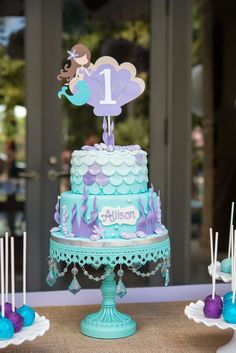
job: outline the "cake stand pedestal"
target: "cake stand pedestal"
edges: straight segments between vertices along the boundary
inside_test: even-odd
[[[222,317],[218,319],[210,319],[205,317],[203,311],[204,302],[200,300],[198,302],[194,303],[192,303],[185,308],[185,314],[188,318],[193,320],[197,323],[202,323],[209,327],[217,326],[218,328],[223,329],[233,329],[234,331],[233,337],[229,343],[217,349],[216,353],[235,353],[236,351],[236,324],[229,324],[224,321]]]
[[[136,323],[129,315],[119,312],[116,307],[115,298],[117,287],[114,270],[116,265],[125,265],[135,274],[142,277],[149,277],[161,269],[162,276],[166,278],[166,285],[169,277],[170,255],[170,245],[168,233],[163,235],[145,239],[125,240],[105,240],[93,242],[89,240],[76,239],[70,238],[63,238],[60,236],[52,235],[50,242],[50,261],[57,263],[61,261],[66,261],[67,267],[71,264],[77,265],[81,267],[89,279],[102,280],[101,290],[103,298],[100,310],[98,312],[87,315],[81,322],[81,332],[86,335],[91,337],[108,339],[121,338],[133,335],[136,331]],[[92,265],[96,270],[105,264],[105,270],[103,276],[95,278],[83,269],[85,265]],[[151,261],[157,263],[155,269],[149,273],[140,273],[140,267]]]
[[[81,323],[81,332],[88,336],[100,338],[119,338],[126,337],[132,335],[136,332],[136,323],[129,315],[119,312],[116,308],[115,298],[117,285],[115,279],[114,280],[115,274],[113,270],[107,266],[105,270],[111,270],[110,275],[105,278],[101,286],[101,289],[103,297],[101,308],[98,312],[90,314],[83,319]]]

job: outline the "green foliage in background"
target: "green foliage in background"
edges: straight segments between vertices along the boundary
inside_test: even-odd
[[[15,141],[17,148],[16,159],[19,161],[25,161],[25,118],[17,119],[14,114],[14,109],[16,105],[25,106],[24,93],[24,77],[25,61],[18,59],[12,59],[7,53],[7,48],[3,46],[0,46],[0,104],[3,108],[0,114],[0,153],[6,153],[6,141]]]

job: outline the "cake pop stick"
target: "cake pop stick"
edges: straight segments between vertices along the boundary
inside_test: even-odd
[[[3,242],[3,238],[1,238],[0,240],[0,244],[1,250],[0,248],[1,256],[1,311],[2,317],[5,317],[5,300],[4,295],[5,297],[4,279],[4,259]]]
[[[233,235],[231,231],[232,229],[231,225],[232,226],[233,225],[234,211],[234,202],[232,202],[231,206],[231,210],[230,225],[229,239],[228,252],[228,258],[230,258],[231,254],[231,244]]]
[[[35,312],[32,308],[27,305],[26,304],[26,249],[27,235],[25,231],[23,234],[23,305],[16,311],[23,317],[24,321],[24,326],[29,326],[34,322],[35,316]]]
[[[23,234],[23,305],[27,304],[26,303],[26,247],[27,235],[25,231]]]
[[[7,318],[5,316],[5,291],[4,280],[5,282],[4,273],[4,245],[3,238],[1,238],[0,241],[0,253],[1,257],[0,264],[1,270],[0,268],[1,276],[1,309],[0,328],[0,339],[9,339],[13,336],[14,332],[14,328],[11,321]]]
[[[12,303],[12,312],[15,312],[15,272],[14,251],[14,237],[11,237],[11,287],[12,299],[11,297]]]
[[[214,301],[215,297],[215,293],[216,277],[216,264],[217,260],[218,244],[218,236],[219,236],[218,232],[216,232],[215,239],[215,244],[214,261],[214,267],[212,279],[212,298]]]
[[[12,306],[12,310],[10,314],[8,316],[9,320],[12,322],[14,329],[14,331],[15,333],[20,331],[23,326],[24,322],[24,320],[22,316],[19,313],[15,312],[15,263],[14,259],[15,255],[14,246],[14,237],[11,237],[11,290]]]
[[[108,133],[110,137],[111,131],[111,120],[109,115],[108,118]]]
[[[233,305],[235,302],[235,298],[236,284],[235,286],[236,280],[235,276],[236,272],[235,270],[236,262],[236,229],[234,232],[234,246],[233,267],[233,292],[232,301]]]
[[[212,229],[210,229],[210,245],[211,249],[212,269],[212,294],[207,296],[204,301],[204,305],[203,309],[204,315],[208,318],[210,318],[215,319],[220,317],[222,312],[223,303],[221,297],[215,293],[216,275],[217,251],[218,253],[218,232],[216,233],[215,240],[215,246],[214,257],[213,254],[213,242]]]
[[[231,255],[231,289],[233,293],[234,283],[234,265],[233,267],[234,261],[234,244],[235,240],[234,237],[232,237],[231,242],[231,251],[230,249]],[[230,227],[233,228],[233,226]],[[232,228],[231,231],[233,231]]]
[[[8,302],[8,269],[9,271],[8,267],[9,259],[8,253],[9,255],[9,236],[7,231],[5,234],[5,301]]]
[[[213,265],[213,232],[211,227],[210,230],[210,249],[211,261],[211,265]]]

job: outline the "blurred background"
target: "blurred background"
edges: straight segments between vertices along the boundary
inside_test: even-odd
[[[210,225],[220,232],[220,250],[219,257],[224,258],[227,251],[231,202],[236,199],[236,120],[235,102],[236,94],[236,21],[236,1],[202,0],[184,1],[164,0],[59,0],[24,0],[0,0],[0,234],[9,231],[17,240],[17,289],[21,290],[21,244],[23,231],[27,229],[29,240],[29,290],[48,290],[45,284],[49,239],[49,230],[53,224],[53,215],[57,194],[69,189],[69,174],[71,153],[85,144],[91,145],[101,140],[101,120],[94,116],[88,106],[75,107],[66,100],[59,101],[56,96],[60,84],[55,78],[66,62],[67,52],[75,43],[84,43],[92,51],[92,62],[102,55],[111,55],[120,63],[128,61],[136,66],[138,75],[146,81],[146,92],[138,99],[126,105],[115,123],[116,144],[140,144],[150,155],[150,177],[156,188],[161,190],[164,220],[170,231],[173,255],[172,268],[172,284],[205,283],[210,281],[207,272],[209,260],[208,234]],[[134,286],[156,285],[160,282],[156,278],[139,281],[137,277],[129,276],[125,285]],[[82,278],[82,287],[88,287],[93,284]]]

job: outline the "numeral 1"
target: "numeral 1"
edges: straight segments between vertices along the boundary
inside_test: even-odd
[[[104,100],[100,100],[99,103],[102,104],[116,104],[116,100],[113,100],[111,94],[111,69],[104,69],[101,73],[100,71],[100,75],[104,75],[105,83],[105,96]]]

